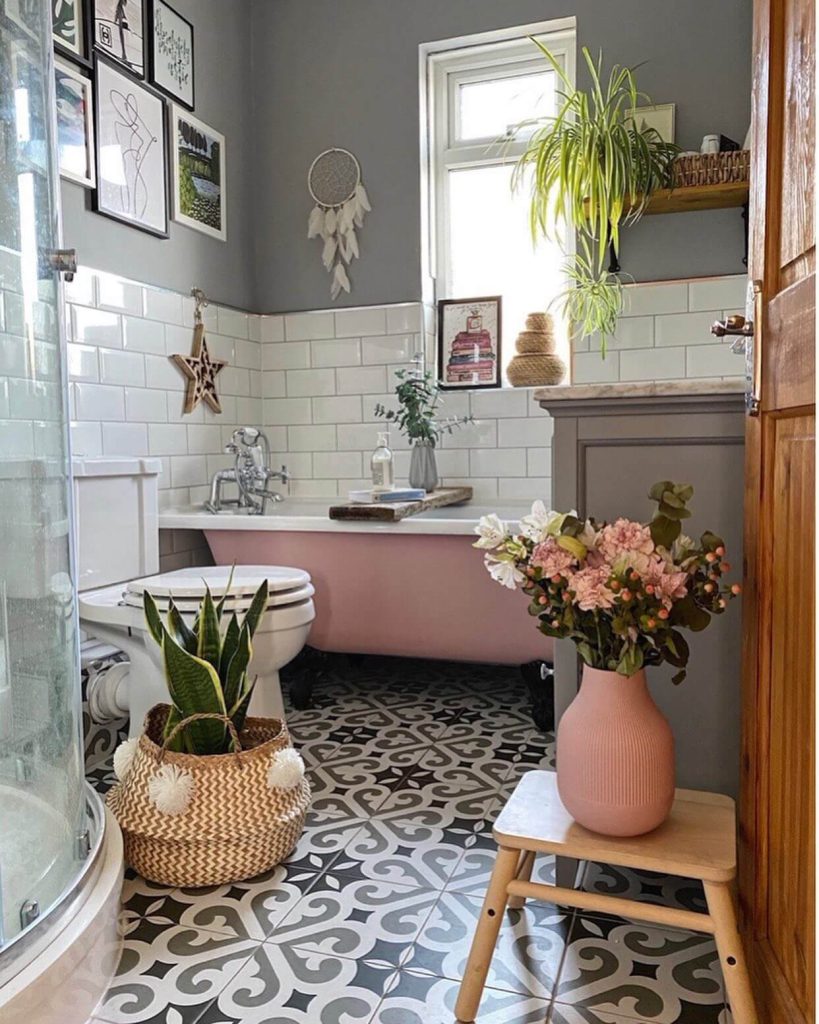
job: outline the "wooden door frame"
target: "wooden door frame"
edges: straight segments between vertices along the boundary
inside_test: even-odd
[[[748,417],[746,435],[746,494],[759,494],[759,502],[746,501],[744,532],[743,671],[739,862],[740,909],[748,961],[761,1007],[778,1006],[789,1024],[803,1024],[805,1017],[780,974],[770,968],[776,957],[768,941],[769,823],[765,815],[767,792],[763,770],[770,747],[769,710],[772,700],[771,683],[772,643],[761,636],[760,622],[770,621],[772,587],[766,585],[772,562],[772,538],[759,524],[770,521],[773,504],[773,433],[776,428],[776,413],[760,418]],[[749,277],[762,281],[762,321],[756,325],[761,409],[781,409],[786,389],[788,416],[812,412],[815,405],[815,371],[800,358],[814,345],[815,318],[806,314],[807,292],[815,289],[815,254],[800,258],[780,273],[783,176],[780,155],[784,142],[784,119],[780,116],[785,98],[786,66],[784,19],[772,17],[778,0],[755,0],[752,78],[753,169],[750,200]],[[778,339],[776,351],[765,350],[765,335]]]

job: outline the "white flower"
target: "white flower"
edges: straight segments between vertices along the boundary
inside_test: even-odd
[[[484,561],[486,567],[492,578],[505,587],[514,590],[518,584],[524,582],[525,578],[524,574],[517,568],[513,562],[497,560],[486,554]]]
[[[190,772],[172,764],[164,764],[158,770],[148,781],[148,794],[151,801],[160,813],[171,815],[181,815],[188,809],[194,788],[194,781]]]
[[[568,513],[547,510],[543,501],[539,500],[533,503],[531,513],[520,520],[520,531],[523,536],[531,540],[536,544],[541,542],[548,536],[557,536],[567,516],[577,514],[573,511]]]
[[[304,777],[305,771],[304,762],[296,750],[291,747],[276,752],[272,757],[267,776],[267,784],[269,788],[292,789],[300,785]]]
[[[138,746],[139,742],[138,738],[132,738],[121,743],[116,750],[113,757],[113,767],[115,776],[120,782],[124,781],[131,770]]]
[[[479,535],[479,540],[474,543],[472,547],[492,550],[498,547],[507,537],[507,529],[505,523],[494,513],[481,518],[473,531]]]
[[[597,532],[592,525],[587,519],[584,524],[583,529],[577,538],[590,552],[595,549],[598,536]]]

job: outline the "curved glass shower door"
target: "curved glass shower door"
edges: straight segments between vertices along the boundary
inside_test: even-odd
[[[57,170],[54,165],[51,34],[49,0],[0,0],[0,951],[59,900],[82,870],[87,828],[81,740],[77,622],[73,582],[67,402],[57,277],[50,264],[58,239]]]

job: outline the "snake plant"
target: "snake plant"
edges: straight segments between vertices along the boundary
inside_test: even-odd
[[[192,625],[188,625],[171,597],[165,625],[153,598],[146,590],[144,594],[145,617],[151,636],[161,648],[166,678],[172,705],[165,727],[165,738],[183,718],[200,713],[219,714],[230,718],[238,734],[242,730],[255,683],[247,674],[252,654],[252,639],[267,604],[268,587],[266,579],[258,588],[240,624],[236,612],[232,613],[223,631],[221,622],[230,581],[223,597],[215,603],[208,588]],[[170,749],[201,755],[225,753],[230,747],[231,743],[226,723],[215,719],[194,721],[171,741]]]
[[[601,52],[595,61],[586,47],[581,50],[591,82],[590,90],[576,89],[557,60],[543,44],[533,39],[558,76],[560,104],[556,116],[540,126],[533,132],[526,149],[515,168],[513,186],[531,185],[530,223],[533,235],[564,237],[568,232],[558,230],[561,224],[574,228],[578,250],[567,258],[566,270],[571,286],[559,297],[579,336],[600,335],[603,354],[623,307],[622,281],[606,267],[609,245],[619,248],[621,226],[636,222],[644,213],[652,191],[669,183],[671,166],[679,147],[664,141],[654,128],[638,126],[631,113],[647,96],[638,90],[633,69],[615,64],[604,83]]]

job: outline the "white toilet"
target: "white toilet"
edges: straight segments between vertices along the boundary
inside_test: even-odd
[[[130,715],[130,736],[141,734],[145,715],[152,705],[169,700],[158,646],[146,629],[143,608],[143,593],[148,590],[163,613],[171,596],[189,622],[195,615],[207,585],[216,599],[224,595],[231,571],[229,566],[194,567],[159,574],[158,486],[159,460],[138,458],[76,458],[73,463],[79,594],[80,626],[91,635],[123,651],[130,661],[116,664],[96,678],[88,699],[92,716],[99,721]],[[258,677],[250,707],[251,715],[285,717],[278,672],[302,650],[315,616],[312,585],[308,573],[288,566],[236,566],[224,614],[236,610],[240,618],[263,579],[268,579],[269,599],[253,641],[250,675]]]

